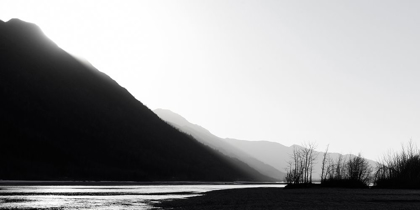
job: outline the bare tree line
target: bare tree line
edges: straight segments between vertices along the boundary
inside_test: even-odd
[[[322,165],[320,178],[322,186],[339,187],[366,187],[372,184],[376,187],[391,188],[420,188],[420,151],[411,140],[406,146],[402,145],[402,151],[398,153],[389,153],[379,162],[375,168],[370,165],[367,159],[363,158],[360,153],[358,156],[350,156],[346,158],[342,155],[335,159],[331,158],[329,154],[329,144],[322,156]],[[314,166],[318,153],[315,151],[316,147],[316,143],[305,143],[300,146],[295,146],[291,155],[291,161],[288,162],[287,172],[285,181],[290,184],[310,184],[313,182],[312,175],[314,171]]]
[[[373,168],[370,166],[368,161],[360,155],[351,157],[347,159],[340,155],[337,160],[330,159],[325,151],[324,155],[321,182],[322,185],[331,186],[359,187],[365,187],[369,185],[372,180],[372,176]]]
[[[315,153],[316,145],[315,143],[303,143],[302,147],[294,146],[292,156],[292,161],[288,162],[288,167],[286,177],[286,182],[296,184],[306,183],[304,184],[312,183],[313,166],[318,155]]]
[[[360,155],[344,159],[342,155],[339,156],[337,160],[331,158],[328,152],[329,147],[328,145],[323,155],[322,161],[321,176],[321,185],[338,186],[368,186],[371,181],[373,169],[369,164],[367,160]],[[286,182],[292,184],[310,184],[313,182],[312,175],[314,171],[314,166],[318,153],[315,151],[316,147],[316,143],[304,143],[301,147],[295,146],[288,165],[286,177]]]

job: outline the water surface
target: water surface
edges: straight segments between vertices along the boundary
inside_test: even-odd
[[[178,199],[187,198],[193,196],[198,196],[205,192],[214,190],[240,188],[271,187],[284,187],[284,184],[274,184],[266,185],[254,184],[252,185],[229,184],[225,185],[158,185],[126,186],[0,186],[0,209],[56,209],[151,209],[151,203],[160,201],[166,199]]]

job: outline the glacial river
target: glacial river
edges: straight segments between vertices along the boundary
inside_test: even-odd
[[[244,185],[238,184],[228,184],[224,185],[150,185],[110,186],[0,186],[0,209],[46,209],[50,210],[63,209],[151,209],[152,202],[159,202],[166,199],[181,199],[193,196],[200,196],[202,193],[215,190],[239,188],[270,187],[284,187],[284,184],[267,184],[269,185],[251,184]]]

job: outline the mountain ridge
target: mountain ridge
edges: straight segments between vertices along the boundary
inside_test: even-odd
[[[174,123],[179,126],[188,127],[195,130],[203,132],[209,134],[211,134],[211,132],[203,127],[197,124],[192,123],[182,116],[176,113],[166,109],[164,109],[159,108],[152,111],[156,114],[157,114],[157,116],[161,115],[165,115],[166,117],[164,121],[172,123]]]
[[[141,181],[230,181],[246,180],[255,181],[264,178],[261,174],[241,163],[208,148],[189,136],[182,133],[165,123],[154,113],[111,78],[90,65],[86,65],[60,48],[43,34],[39,26],[16,19],[0,24],[0,99],[8,103],[0,103],[0,140],[3,150],[0,154],[0,179],[45,180],[118,180]]]
[[[256,141],[247,141],[227,138],[226,141],[245,152],[270,165],[279,170],[286,170],[287,166],[288,166],[287,162],[292,160],[292,155],[294,147],[303,148],[300,145],[294,144],[289,147],[276,142],[265,141],[260,142]],[[314,162],[314,178],[316,179],[320,178],[321,171],[322,165],[322,160],[324,151],[315,150],[315,154],[316,158]],[[337,160],[340,155],[345,159],[356,156],[353,154],[343,154],[335,152],[328,152],[329,158]],[[376,166],[377,162],[369,159],[366,159],[372,167]],[[266,146],[268,142],[269,142],[269,146]]]
[[[261,173],[265,175],[273,178],[278,181],[282,181],[284,179],[285,173],[281,171],[277,170],[273,167],[261,161],[233,146],[226,142],[221,138],[216,136],[210,132],[206,129],[198,125],[191,123],[180,115],[169,110],[161,109],[155,109],[154,112],[163,120],[168,122],[184,132],[191,135],[199,141],[204,144],[214,149],[219,151],[224,154],[231,157],[236,158],[247,164]],[[186,120],[180,123],[173,119],[182,119]]]
[[[291,161],[291,157],[294,147],[302,148],[302,146],[295,144],[288,146],[275,142],[264,140],[253,141],[249,140],[241,140],[230,138],[224,138],[224,139],[217,137],[218,138],[236,149],[256,159],[261,163],[266,164],[283,173],[283,175],[286,170],[288,161]],[[197,139],[201,141],[205,144],[209,144],[213,140],[214,142],[215,137],[209,137],[205,135],[200,136],[196,133],[192,132],[189,128],[192,126],[178,126],[180,130],[193,135],[194,136],[198,136]],[[314,178],[316,179],[320,178],[322,159],[324,151],[317,151],[316,149],[315,154],[317,157],[314,164]],[[180,115],[169,110],[161,109],[157,109],[153,111],[165,121],[170,121],[173,117],[167,115],[177,115],[182,118],[187,120]],[[329,152],[329,157],[335,160],[341,155],[343,155],[344,159],[355,156],[352,154],[343,154],[333,152]],[[371,166],[375,166],[377,162],[370,160],[368,160]],[[213,145],[213,148],[218,149],[218,147]],[[251,167],[255,167],[255,165],[250,164]],[[224,154],[232,155],[227,152]],[[207,131],[206,129],[199,126],[201,128]],[[196,125],[192,123],[191,123],[191,125]]]

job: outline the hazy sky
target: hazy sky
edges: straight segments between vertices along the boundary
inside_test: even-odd
[[[375,160],[390,149],[399,150],[401,143],[411,140],[420,145],[420,1],[352,0],[262,1],[197,0],[183,1],[37,1],[0,0],[0,17],[4,22],[13,17],[38,24],[52,40],[64,49],[87,59],[100,70],[108,74],[151,109],[164,108],[179,113],[190,121],[206,128],[218,136],[249,140],[264,140],[275,141],[288,146],[306,141],[316,141],[321,151],[330,143],[330,151],[349,153],[360,153]]]

